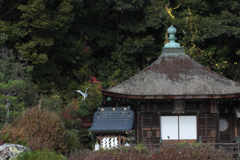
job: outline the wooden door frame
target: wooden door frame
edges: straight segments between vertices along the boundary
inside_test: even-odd
[[[150,120],[152,116],[153,119],[153,115],[155,117],[158,117],[160,121],[159,122],[159,127],[158,125],[159,129],[157,130],[153,130],[152,123],[151,119],[150,122],[151,122],[150,125],[150,130],[148,131],[151,131],[151,142],[153,141],[152,139],[153,131],[159,131],[159,140],[161,136],[161,132],[160,129],[161,131],[160,124],[161,120],[160,119],[161,115],[157,113],[158,114],[142,114],[138,115],[139,119],[140,119],[138,124],[139,126],[137,133],[138,131],[138,139],[139,137],[138,142],[141,141],[143,141],[144,130],[142,129],[144,128],[143,125],[144,121],[143,120],[145,116],[147,117],[148,115]]]

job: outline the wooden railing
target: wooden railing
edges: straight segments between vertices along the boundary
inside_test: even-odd
[[[218,149],[224,149],[226,153],[237,155],[240,155],[240,142],[236,142],[238,143],[211,143],[210,145],[215,148]]]
[[[225,153],[235,155],[236,157],[236,155],[240,157],[240,142],[238,139],[238,142],[234,143],[207,143],[211,146],[217,149],[221,149],[225,150]],[[144,144],[147,148],[152,150],[153,149],[157,149],[162,147],[160,146],[169,145],[174,145],[174,143],[162,143],[161,138],[160,139],[160,143],[154,144]]]

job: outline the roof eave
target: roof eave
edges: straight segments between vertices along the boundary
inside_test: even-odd
[[[133,99],[212,99],[229,98],[240,98],[240,93],[227,94],[213,95],[215,94],[209,95],[176,95],[134,95],[124,94],[113,92],[108,91],[106,90],[102,90],[102,94],[105,96],[120,98]]]
[[[123,129],[109,130],[89,130],[91,129],[87,130],[92,133],[126,133],[127,130],[128,132],[132,129]]]

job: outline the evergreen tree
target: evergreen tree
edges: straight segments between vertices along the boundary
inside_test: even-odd
[[[34,91],[34,87],[31,81],[30,75],[29,73],[32,69],[32,67],[27,64],[27,62],[23,63],[19,61],[18,57],[10,50],[6,48],[1,48],[0,51],[0,113],[1,123],[6,122],[8,123],[23,110],[24,110],[26,106],[33,105],[34,95],[35,97]]]

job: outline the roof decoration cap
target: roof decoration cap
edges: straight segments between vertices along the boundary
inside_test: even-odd
[[[169,39],[168,37],[169,43],[166,43],[163,48],[163,54],[176,54],[176,55],[180,54],[184,54],[184,48],[180,46],[180,44],[174,41],[178,38],[175,37],[175,35],[177,31],[177,29],[171,25],[167,30],[167,31],[169,35]]]
[[[168,41],[169,39],[170,41],[170,42],[164,45],[166,46],[163,47],[169,48],[173,48],[180,47],[180,44],[175,42],[175,41],[177,38],[176,39],[175,35],[177,31],[177,29],[171,25],[168,29],[167,31],[169,35]]]
[[[176,28],[171,25],[167,30],[168,34],[176,34],[177,30]]]

